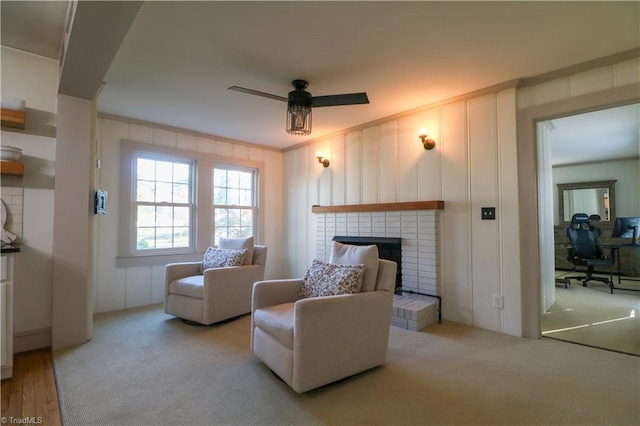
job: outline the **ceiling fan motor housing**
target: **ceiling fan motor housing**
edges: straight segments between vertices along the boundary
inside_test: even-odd
[[[312,107],[312,95],[308,92],[304,90],[308,87],[308,82],[304,80],[293,80],[292,83],[295,89],[288,94],[288,103],[289,107],[296,106]]]

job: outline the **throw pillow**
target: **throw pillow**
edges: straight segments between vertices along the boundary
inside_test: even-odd
[[[329,262],[336,264],[348,264],[346,265],[362,264],[365,266],[362,289],[363,292],[374,291],[376,286],[378,271],[378,263],[379,255],[377,245],[361,246],[351,245],[334,242]]]
[[[320,260],[315,259],[304,277],[300,296],[304,298],[347,294],[351,294],[359,292],[362,285],[362,280],[364,272],[364,265],[341,265],[326,263]]]
[[[253,236],[243,238],[220,238],[218,244],[218,248],[222,249],[226,249],[239,250],[246,249],[246,255],[244,261],[244,265],[251,265],[253,261],[253,254],[254,240]]]
[[[202,269],[203,271],[207,269],[234,266],[242,266],[246,255],[247,249],[237,250],[232,250],[209,247],[205,253],[202,265]]]

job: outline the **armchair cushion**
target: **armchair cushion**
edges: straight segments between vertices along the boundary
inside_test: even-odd
[[[201,275],[196,275],[194,276],[189,276],[185,277],[172,281],[169,286],[169,292],[173,294],[177,294],[190,297],[202,299],[203,297],[203,279]]]
[[[254,240],[253,235],[249,237],[241,238],[220,238],[218,244],[218,248],[223,249],[241,250],[246,249],[246,255],[244,261],[244,265],[249,265],[253,263]]]
[[[294,302],[289,303],[284,303],[256,310],[253,319],[255,325],[268,333],[283,345],[290,349],[293,349],[294,308]]]
[[[202,265],[202,269],[204,270],[229,266],[240,266],[244,264],[247,251],[246,249],[237,250],[229,249],[224,249],[209,247],[205,253]]]
[[[334,241],[329,262],[333,264],[355,265],[360,264],[364,264],[364,273],[361,291],[366,292],[375,290],[378,276],[378,263],[379,255],[377,245],[361,246],[357,246],[344,244]]]
[[[303,284],[299,295],[304,298],[311,297],[329,296],[345,294],[351,294],[359,292],[362,287],[365,265],[342,265],[326,263],[318,259],[314,259],[312,265],[307,272],[303,280]]]

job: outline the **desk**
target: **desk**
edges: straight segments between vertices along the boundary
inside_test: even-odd
[[[616,260],[615,254],[617,254],[619,259],[620,249],[625,249],[640,250],[640,244],[606,244],[601,246],[608,247],[611,251],[612,258]],[[618,286],[621,284],[621,276],[620,263],[618,260],[617,263]],[[612,290],[615,289],[631,291],[640,291],[640,289],[632,289],[628,288],[614,287],[612,282]],[[627,277],[626,279],[630,281],[640,281],[640,279]]]

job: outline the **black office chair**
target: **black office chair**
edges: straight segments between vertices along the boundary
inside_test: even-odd
[[[597,281],[605,283],[609,285],[611,293],[613,293],[612,268],[615,258],[606,256],[598,242],[598,240],[601,235],[601,230],[594,226],[589,216],[583,213],[578,213],[573,215],[571,222],[566,232],[569,239],[568,252],[567,260],[575,266],[573,270],[577,270],[577,267],[586,267],[585,275],[565,277],[565,284],[570,284],[570,279],[577,279],[582,281],[584,288],[589,281]],[[594,266],[605,266],[609,267],[609,278],[599,277],[593,276]]]

